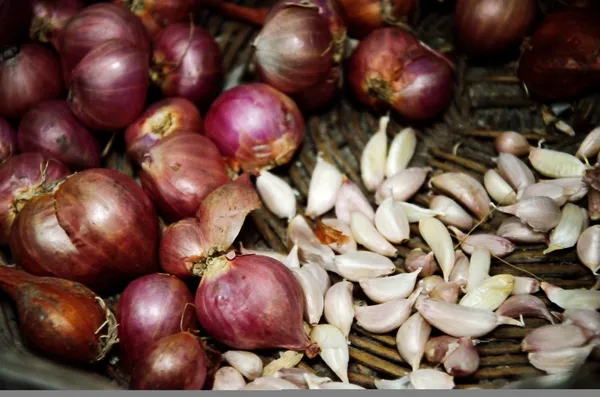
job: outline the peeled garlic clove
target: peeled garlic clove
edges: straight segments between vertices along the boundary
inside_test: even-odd
[[[452,376],[440,371],[432,369],[421,369],[412,372],[409,376],[413,389],[434,389],[438,390],[445,389],[454,389],[455,384]]]
[[[361,244],[368,249],[379,254],[392,257],[396,255],[397,251],[380,233],[366,216],[360,212],[353,212],[351,215],[351,221],[350,226],[353,236],[357,243]]]
[[[350,224],[351,214],[353,212],[362,212],[369,220],[374,221],[375,213],[371,205],[358,185],[346,178],[338,192],[335,204],[335,213],[337,219],[347,224]]]
[[[472,308],[428,299],[424,299],[417,302],[416,307],[419,312],[430,324],[448,335],[458,337],[480,337],[490,332],[500,325],[508,325],[523,326],[522,323],[511,318],[500,316],[489,310]]]
[[[327,324],[321,324],[314,327],[311,332],[310,337],[321,348],[320,356],[333,372],[345,383],[349,383],[348,376],[348,371],[349,353],[348,344],[346,338],[343,334],[337,327]]]
[[[243,390],[281,390],[300,389],[296,385],[286,380],[280,378],[270,377],[261,377],[246,385]]]
[[[454,226],[463,230],[470,230],[474,225],[473,219],[460,205],[453,200],[445,196],[440,195],[436,196],[433,196],[430,201],[430,209],[444,213],[444,215],[438,217],[444,224]]]
[[[467,284],[468,280],[469,268],[469,260],[464,254],[461,250],[455,250],[455,263],[452,271],[450,275],[449,281],[458,284],[461,288],[465,288]]]
[[[304,263],[313,263],[318,265],[329,271],[335,272],[337,271],[333,263],[335,255],[331,248],[321,243],[312,230],[303,216],[297,214],[289,224],[287,230],[287,246],[292,248],[294,244],[298,246],[300,260]]]
[[[506,239],[514,243],[530,244],[541,243],[546,243],[546,235],[543,233],[535,231],[527,225],[523,224],[519,218],[512,216],[503,221],[496,233],[497,235]]]
[[[499,135],[495,140],[495,148],[498,153],[509,153],[519,157],[528,154],[530,150],[530,146],[526,138],[522,135],[516,132],[510,131],[506,131]]]
[[[409,376],[404,377],[393,380],[375,379],[374,383],[376,388],[380,390],[404,390],[413,388],[411,384]]]
[[[352,323],[354,319],[354,309],[352,297],[353,283],[344,280],[333,285],[327,292],[325,296],[324,307],[324,313],[326,321],[331,325],[336,327],[347,337],[349,334]]]
[[[583,160],[588,159],[592,157],[597,155],[600,151],[600,127],[597,127],[590,132],[582,142],[579,147],[575,156]]]
[[[428,294],[432,291],[435,286],[439,284],[444,282],[444,281],[440,276],[436,275],[432,275],[424,278],[420,280],[417,284],[417,289],[422,289],[422,293],[427,294]]]
[[[243,375],[246,379],[253,380],[261,376],[263,369],[263,363],[259,356],[251,352],[231,350],[223,353],[223,359]]]
[[[588,224],[588,215],[586,210],[578,206],[568,202],[562,209],[559,223],[552,231],[549,236],[549,241],[548,248],[542,252],[546,254],[554,251],[574,247],[580,236]]]
[[[464,173],[448,172],[437,176],[431,179],[432,186],[450,196],[467,208],[480,220],[487,218],[490,214],[490,199],[484,187],[474,178]]]
[[[436,285],[429,294],[430,298],[435,300],[442,301],[450,303],[457,303],[460,290],[460,286],[456,283],[450,282],[445,282]]]
[[[519,192],[524,190],[527,187],[535,183],[535,178],[532,172],[526,164],[517,157],[508,153],[501,153],[497,159],[498,172],[502,178],[508,182],[510,186],[517,191],[517,197],[519,197]]]
[[[334,207],[338,193],[343,181],[343,176],[339,170],[333,165],[325,160],[320,156],[318,156],[316,165],[311,178],[309,189],[305,214],[311,218],[315,218],[329,211]]]
[[[437,269],[437,265],[435,261],[434,254],[433,252],[425,253],[419,248],[415,248],[407,256],[404,262],[404,267],[407,272],[413,272],[421,268],[421,273],[418,273],[420,277],[427,277],[433,275]]]
[[[425,357],[427,361],[431,364],[436,365],[443,363],[446,359],[458,346],[458,338],[453,337],[445,335],[442,335],[431,339],[426,343],[425,348]]]
[[[388,178],[407,168],[415,152],[417,144],[417,138],[415,130],[409,127],[404,129],[394,137],[390,146],[387,159],[386,171],[386,175]]]
[[[460,338],[458,341],[458,347],[451,352],[444,361],[444,367],[447,373],[456,377],[466,377],[472,375],[478,369],[480,360],[478,352],[470,338]]]
[[[390,242],[395,244],[399,244],[410,238],[410,229],[408,220],[400,204],[389,198],[384,201],[378,208],[375,215],[375,225],[378,231]]]
[[[511,293],[513,295],[523,295],[534,294],[538,292],[540,288],[540,282],[534,278],[526,277],[514,277],[513,289]]]
[[[411,367],[413,371],[419,369],[420,363],[424,354],[426,344],[429,338],[432,328],[418,312],[410,316],[402,325],[399,329],[396,336],[396,345],[400,355]]]
[[[380,278],[376,278],[362,279],[359,283],[363,291],[369,298],[375,302],[380,303],[388,302],[394,300],[407,298],[415,288],[417,277],[422,269],[418,269],[410,273],[406,273]]]
[[[359,326],[370,332],[377,333],[387,333],[400,327],[407,319],[410,316],[412,307],[421,291],[417,289],[418,293],[414,293],[407,299],[400,299],[375,305],[365,306],[355,306],[355,317]]]
[[[377,253],[365,251],[358,251],[341,255],[335,257],[336,272],[348,280],[357,282],[364,279],[379,277],[391,274],[396,270],[394,263],[389,259]]]
[[[379,125],[379,129],[376,133],[372,135],[365,147],[361,156],[361,175],[363,183],[369,191],[375,191],[381,184],[384,181],[386,169],[387,155],[387,136],[386,132],[389,121],[389,117],[385,116],[380,119]]]
[[[410,224],[411,223],[419,223],[422,219],[445,215],[445,213],[439,211],[427,209],[411,203],[401,202],[403,201],[396,201],[402,208]]]
[[[376,203],[379,204],[388,198],[392,198],[396,201],[406,201],[419,191],[426,179],[428,174],[432,169],[430,168],[423,168],[413,167],[401,171],[390,177],[381,184],[377,190],[375,197]]]
[[[564,178],[581,177],[585,174],[586,168],[585,164],[581,162],[578,158],[567,153],[547,149],[537,148],[532,148],[529,155],[529,160],[532,165],[541,175],[552,178]]]
[[[420,220],[419,224],[419,230],[422,237],[431,248],[439,265],[442,270],[444,276],[444,280],[448,281],[451,272],[454,265],[455,259],[454,249],[452,239],[447,229],[442,222],[434,218],[428,218]]]
[[[564,309],[591,309],[596,310],[600,309],[600,291],[592,290],[580,289],[566,290],[546,282],[542,282],[541,287],[551,302]]]
[[[256,183],[257,191],[262,201],[269,210],[278,217],[290,220],[296,215],[296,199],[292,188],[287,182],[266,170],[263,170],[257,178]]]
[[[579,237],[577,244],[577,253],[579,260],[595,274],[598,274],[600,269],[600,225],[593,225],[585,230]]]
[[[320,377],[309,371],[301,368],[287,368],[285,369],[281,369],[274,373],[274,377],[283,379],[290,382],[294,384],[298,387],[304,389],[308,389],[307,379],[311,384],[318,385],[331,381],[331,379],[326,377]]]
[[[522,350],[527,352],[560,350],[561,349],[579,347],[587,343],[593,336],[592,332],[575,325],[569,324],[558,324],[556,325],[547,325],[535,329],[526,336],[522,342]]]
[[[326,292],[327,292],[331,285],[331,281],[329,275],[326,270],[319,266],[312,263],[307,263],[301,267],[306,272],[310,273],[314,278],[317,282],[319,289],[324,297]]]
[[[338,253],[342,254],[357,251],[357,244],[353,236],[349,225],[335,218],[320,219],[316,223],[315,234],[321,243],[325,244]]]
[[[512,275],[502,274],[485,279],[474,288],[469,291],[461,300],[459,304],[463,306],[490,310],[492,311],[497,309],[509,296],[513,290],[514,278]]]
[[[536,368],[551,374],[569,373],[574,371],[584,364],[594,347],[594,345],[592,344],[587,346],[551,351],[541,351],[530,353],[528,355],[529,362]]]
[[[554,324],[554,321],[549,311],[543,301],[537,297],[532,295],[516,295],[509,298],[496,310],[496,314],[502,316],[509,317],[517,319],[521,317],[536,317],[543,318]]]
[[[549,183],[554,184],[560,186],[564,189],[564,193],[568,196],[568,202],[576,202],[582,199],[588,192],[588,185],[584,182],[582,177],[575,177],[573,178],[564,178],[548,180],[542,180],[538,183]]]
[[[293,248],[290,251],[288,255],[283,263],[290,269],[295,268],[300,268],[300,264],[298,252],[298,245],[294,244]]]
[[[318,324],[323,313],[324,299],[321,288],[318,282],[311,273],[303,268],[298,269],[292,269],[294,275],[298,281],[304,293],[305,302],[304,309],[304,316],[306,320],[310,325],[314,325]]]
[[[489,251],[484,248],[476,247],[471,256],[467,281],[466,291],[474,291],[485,279],[489,277],[489,273],[491,262],[491,256]]]
[[[562,314],[562,322],[569,324],[574,324],[585,329],[589,330],[595,334],[593,335],[600,335],[600,313],[597,311],[589,309],[567,309]]]
[[[320,385],[320,389],[327,390],[354,390],[365,389],[364,387],[357,385],[348,383],[336,382],[328,382]]]
[[[503,205],[509,205],[514,203],[517,201],[517,197],[516,193],[508,182],[506,182],[494,169],[489,169],[484,175],[484,185],[486,190],[492,199],[497,203]]]
[[[559,185],[549,182],[540,182],[529,186],[523,190],[520,200],[533,197],[547,197],[553,199],[560,208],[567,202],[568,196],[565,192],[565,189]]]
[[[245,387],[246,383],[243,376],[239,371],[234,368],[229,366],[226,366],[219,369],[215,374],[213,383],[212,390],[241,390]]]
[[[523,222],[530,226],[534,231],[547,232],[554,228],[559,223],[561,215],[560,207],[551,199],[547,197],[533,197],[524,199],[513,205],[509,206],[498,207],[498,211],[516,216]]]

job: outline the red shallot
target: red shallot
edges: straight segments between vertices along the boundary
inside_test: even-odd
[[[29,35],[31,39],[44,43],[49,43],[58,51],[60,51],[60,42],[64,28],[69,21],[78,13],[82,10],[85,6],[81,0],[34,0],[32,5],[33,9],[33,17],[29,31]]]
[[[12,156],[17,153],[17,146],[16,131],[9,122],[0,117],[0,164]]]

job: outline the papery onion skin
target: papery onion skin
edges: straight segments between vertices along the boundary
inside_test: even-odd
[[[160,88],[163,94],[168,97],[180,96],[187,99],[201,106],[205,106],[212,101],[220,89],[223,81],[223,68],[220,48],[214,39],[206,29],[188,24],[180,23],[168,26],[154,37],[153,42],[152,65],[150,76],[154,84]]]
[[[20,118],[31,108],[42,101],[59,98],[64,92],[64,86],[60,77],[60,67],[58,58],[52,50],[38,44],[29,43],[23,44],[20,48],[12,47],[0,52],[0,102],[0,116],[5,116],[9,118]]]
[[[155,343],[147,354],[139,360],[132,372],[130,388],[134,390],[202,390],[206,379],[208,370],[208,359],[201,341],[195,336],[188,332],[181,332],[162,339]]]
[[[518,75],[527,88],[530,94],[541,100],[555,101],[569,99],[577,96],[600,85],[600,53],[596,50],[600,45],[600,13],[591,11],[581,11],[577,10],[552,13],[547,16],[542,24],[536,31],[526,45],[519,64]]]
[[[140,177],[143,188],[168,220],[175,221],[188,217],[194,216],[201,203],[213,190],[229,181],[225,163],[218,149],[212,141],[206,137],[198,134],[175,134],[163,139],[151,149],[145,158],[140,173]]]
[[[344,10],[344,14],[349,27],[350,32],[353,37],[362,38],[366,36],[374,30],[383,27],[386,22],[394,22],[401,21],[410,14],[417,4],[417,0],[339,0]]]
[[[33,0],[33,16],[29,32],[29,35],[32,40],[36,40],[43,43],[50,43],[58,52],[60,49],[60,43],[62,36],[63,29],[70,20],[85,7],[81,0]]]
[[[303,351],[310,357],[314,357],[318,352],[318,348],[310,341],[303,328],[303,320],[304,302],[302,289],[291,271],[280,262],[268,257],[257,255],[243,255],[230,260],[224,257],[216,258],[204,274],[197,291],[195,300],[197,315],[203,329],[220,342],[237,349],[248,350],[281,348]]]
[[[127,42],[148,54],[150,49],[150,40],[140,20],[132,13],[126,9],[110,3],[102,3],[89,6],[70,20],[64,29],[60,45],[61,62],[64,81],[69,85],[71,78],[71,73],[77,65],[90,51],[111,39],[119,39]]]
[[[20,123],[17,137],[20,152],[38,152],[48,157],[52,157],[74,170],[100,167],[101,148],[97,139],[75,118],[66,102],[61,100],[43,102],[25,114]]]
[[[27,32],[32,16],[32,7],[31,0],[0,0],[0,51],[2,51],[4,47],[17,45],[27,36]]]
[[[139,118],[126,129],[124,138],[128,155],[132,157],[139,164],[142,162],[144,157],[155,144],[167,136],[178,133],[202,133],[202,120],[198,109],[193,103],[184,98],[176,97],[163,99],[149,106]]]
[[[125,7],[132,11],[138,17],[139,17],[150,37],[153,36],[166,26],[177,23],[189,21],[190,15],[194,10],[192,1],[184,0],[112,0],[112,3]]]
[[[118,331],[120,346],[120,355],[126,367],[131,369],[140,358],[146,356],[153,344],[163,338],[183,331],[194,330],[198,326],[193,305],[193,296],[185,283],[174,276],[161,273],[155,273],[138,278],[129,284],[120,296],[118,305]]]
[[[0,117],[0,164],[2,163],[13,155],[17,153],[17,138],[15,130],[9,122]]]
[[[32,274],[52,276],[79,282],[99,292],[113,289],[134,278],[157,270],[156,252],[158,237],[158,219],[152,203],[133,179],[117,171],[106,169],[89,169],[71,176],[52,193],[39,196],[29,201],[17,216],[12,228],[10,246],[16,263]]]
[[[334,51],[333,38],[327,21],[320,16],[317,9],[299,5],[291,4],[278,11],[269,19],[253,43],[255,48],[256,72],[262,81],[287,94],[298,93],[316,84],[326,78],[333,65]]]
[[[361,41],[351,57],[348,72],[348,81],[354,93],[360,101],[373,108],[379,110],[391,107],[408,119],[417,120],[426,119],[437,115],[449,105],[452,92],[452,70],[448,62],[420,43],[409,33],[398,28],[383,28],[375,31]]]
[[[537,0],[457,0],[456,9],[456,23],[459,38],[463,47],[470,52],[486,54],[503,51],[509,46],[516,43],[525,37],[535,18],[537,7]]]
[[[55,160],[47,158],[39,153],[25,153],[10,158],[0,166],[0,245],[8,244],[12,225],[18,213],[26,203],[30,199],[41,192],[51,184],[70,175],[69,169]]]
[[[274,167],[288,163],[304,138],[305,132],[305,124],[303,116],[294,101],[286,95],[268,85],[260,83],[251,83],[238,86],[227,91],[218,97],[211,106],[205,118],[205,134],[214,141],[224,156],[228,158],[229,165],[236,171],[241,169],[247,172],[255,174],[263,170],[268,170]]]
[[[98,130],[109,131],[125,127],[134,121],[143,110],[149,83],[147,78],[149,67],[146,53],[141,49],[121,40],[109,40],[89,52],[77,65],[72,74],[71,88],[69,94],[69,101],[71,109],[78,119],[90,128]]]

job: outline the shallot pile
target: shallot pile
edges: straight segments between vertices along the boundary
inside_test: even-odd
[[[430,44],[416,29],[420,12],[416,0],[279,0],[270,9],[246,7],[217,0],[120,0],[87,2],[80,0],[0,0],[0,288],[15,304],[21,333],[29,347],[58,361],[85,366],[107,359],[128,375],[129,389],[141,390],[452,389],[467,379],[478,379],[482,350],[494,342],[494,331],[525,329],[520,348],[533,368],[549,374],[572,373],[584,365],[600,342],[600,288],[574,289],[558,277],[548,280],[509,263],[523,246],[539,247],[547,258],[569,249],[588,273],[598,276],[600,267],[600,169],[600,126],[590,131],[573,153],[513,130],[495,134],[496,162],[482,177],[450,167],[445,171],[423,166],[420,156],[431,124],[440,124],[453,101],[463,63],[447,46]],[[565,100],[586,93],[600,84],[600,33],[596,11],[576,8],[550,14],[536,27],[536,1],[457,0],[455,14],[458,47],[472,58],[522,51],[517,74],[528,94],[540,99]],[[362,143],[349,145],[359,172],[338,161],[340,153],[320,143],[314,116],[337,107],[342,93],[355,96],[356,104],[380,120],[372,131],[360,124]],[[207,9],[257,26],[243,80],[228,79],[230,31],[199,25],[195,15]],[[402,364],[395,377],[358,373],[354,361],[368,339],[390,345],[384,356]],[[266,222],[278,227],[279,251],[241,244],[242,236],[253,235],[251,221]],[[544,121],[572,137],[582,130],[543,112]],[[311,165],[306,186],[286,166],[298,159]],[[297,153],[309,135],[318,152]],[[531,317],[549,324],[531,328]]]

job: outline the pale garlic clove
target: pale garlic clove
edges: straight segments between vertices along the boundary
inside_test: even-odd
[[[316,218],[326,213],[334,207],[338,193],[343,181],[343,174],[333,165],[318,155],[316,166],[312,174],[310,183],[305,214],[311,218]]]
[[[459,295],[461,288],[457,283],[449,282],[445,282],[436,285],[429,294],[429,298],[435,300],[441,301],[449,303],[457,303]]]
[[[489,272],[491,264],[491,256],[489,251],[486,248],[476,247],[471,256],[466,288],[465,289],[467,292],[475,290],[485,279],[489,277]]]
[[[280,378],[270,377],[262,377],[256,379],[252,382],[246,385],[243,390],[291,390],[300,389],[296,385],[286,380]]]
[[[426,344],[429,338],[432,328],[430,324],[417,312],[416,312],[407,319],[398,330],[396,337],[396,345],[400,355],[411,367],[413,371],[419,369],[424,353]]]
[[[358,251],[341,255],[335,257],[336,272],[349,281],[353,281],[357,282],[364,279],[386,276],[395,272],[396,267],[390,259],[382,255],[373,252],[365,251]]]
[[[438,365],[443,363],[446,359],[458,346],[458,342],[459,338],[444,335],[432,338],[427,342],[425,346],[425,350],[424,354],[427,362],[433,365]]]
[[[420,268],[410,273],[406,273],[380,278],[376,278],[362,279],[359,283],[363,291],[368,298],[377,303],[383,303],[399,299],[407,298],[413,291],[415,289],[416,281],[421,270]]]
[[[415,130],[413,128],[407,127],[398,133],[391,142],[387,158],[386,171],[386,175],[388,178],[407,168],[407,167],[415,153],[417,145],[417,138]]]
[[[539,184],[540,183],[549,183],[557,185],[563,188],[565,193],[568,197],[568,202],[576,202],[580,200],[587,195],[589,189],[586,183],[584,182],[582,177],[574,177],[572,178],[564,178],[548,180],[540,180]]]
[[[335,218],[327,218],[316,221],[315,235],[321,243],[328,246],[337,253],[341,254],[357,251],[357,244],[353,236],[349,225]]]
[[[497,309],[509,296],[513,290],[514,278],[512,275],[502,274],[487,278],[469,291],[460,301],[459,305],[474,308],[485,309],[493,311]]]
[[[430,218],[438,216],[444,216],[445,213],[438,211],[425,208],[419,206],[415,204],[400,201],[396,201],[402,208],[410,224],[411,223],[417,223],[426,218]]]
[[[549,241],[548,248],[543,251],[544,255],[554,251],[573,247],[577,244],[579,237],[588,225],[588,215],[586,210],[572,203],[567,203],[562,209],[559,223],[552,231],[549,236]]]
[[[595,274],[598,274],[600,269],[600,225],[593,225],[582,232],[577,242],[577,253],[579,260]]]
[[[226,366],[219,369],[215,374],[213,383],[212,390],[242,390],[246,386],[246,382],[244,378],[240,372],[234,368],[230,366]]]
[[[528,198],[537,197],[546,197],[550,198],[555,201],[558,206],[561,207],[567,202],[569,196],[566,193],[564,188],[560,185],[549,182],[540,182],[529,186],[523,190],[523,192],[519,200],[523,200]]]
[[[309,371],[305,369],[301,368],[287,368],[279,370],[273,374],[274,377],[283,379],[290,382],[294,384],[298,387],[302,389],[307,389],[309,388],[307,380],[314,385],[320,385],[327,382],[331,382],[331,379],[326,377],[320,377]]]
[[[525,295],[534,294],[538,292],[540,288],[540,282],[534,278],[528,277],[521,277],[515,276],[514,279],[513,289],[511,293],[513,295]]]
[[[257,379],[261,376],[263,369],[263,363],[259,356],[251,352],[235,350],[231,350],[223,353],[223,359],[229,364],[243,375],[246,379],[251,380]]]
[[[465,307],[460,305],[426,299],[422,299],[417,302],[416,307],[419,312],[431,325],[443,332],[451,336],[476,338],[487,334],[500,325],[511,325],[524,327],[524,324],[511,318],[500,316],[489,310]]]
[[[579,147],[576,153],[576,157],[585,161],[590,158],[597,155],[600,151],[600,127],[597,127],[591,131],[582,142]]]
[[[407,256],[404,262],[404,267],[407,272],[413,272],[421,268],[421,272],[419,274],[420,277],[427,277],[432,275],[436,272],[437,268],[433,252],[425,253],[420,248],[416,248],[411,251]]]
[[[501,153],[497,159],[498,173],[511,187],[517,191],[517,198],[519,197],[521,192],[527,187],[535,183],[535,177],[527,165],[517,157],[508,153]]]
[[[530,149],[530,146],[527,140],[523,135],[513,131],[506,131],[496,137],[495,142],[495,148],[498,153],[509,153],[519,157],[523,156],[529,153]]]
[[[541,287],[551,302],[564,309],[591,309],[596,310],[600,309],[600,291],[593,290],[579,289],[566,290],[546,282],[542,282]]]
[[[380,119],[379,126],[379,130],[371,136],[364,149],[361,156],[361,175],[363,183],[369,191],[375,191],[381,184],[385,178],[387,158],[387,136],[386,132],[389,121],[389,116],[385,116]]]
[[[318,265],[311,263],[307,263],[302,266],[303,270],[311,274],[317,282],[320,290],[323,296],[327,292],[331,285],[331,281],[329,275],[325,269]]]
[[[334,260],[335,254],[331,248],[322,244],[316,236],[304,217],[298,214],[289,224],[287,230],[287,243],[288,247],[298,246],[300,260],[304,263],[313,263],[318,265],[329,271],[336,272],[336,268],[334,265]]]
[[[438,217],[444,224],[457,227],[462,230],[470,230],[474,224],[473,218],[457,203],[453,200],[443,195],[432,196],[429,205],[432,210],[444,213],[444,215]]]
[[[349,383],[348,374],[349,350],[346,338],[343,334],[337,327],[327,324],[321,324],[314,327],[311,332],[310,336],[313,341],[318,344],[321,350],[319,354],[322,359],[329,367],[340,379],[343,383]]]
[[[443,278],[437,275],[433,275],[424,278],[420,280],[417,284],[417,289],[422,289],[422,293],[427,295],[439,284],[444,282]]]
[[[325,390],[364,390],[365,388],[361,386],[353,384],[340,382],[328,382],[320,385],[320,389]]]
[[[346,224],[350,224],[351,216],[352,212],[362,212],[369,220],[373,221],[375,216],[375,212],[368,200],[358,185],[346,178],[338,192],[335,204],[335,214],[337,219]]]
[[[532,197],[521,200],[516,204],[509,206],[498,207],[498,211],[516,216],[529,226],[535,231],[546,233],[556,227],[560,220],[561,214],[560,207],[551,199],[547,197]]]
[[[529,160],[533,167],[537,171],[542,175],[551,178],[564,178],[583,177],[586,170],[586,165],[579,160],[578,158],[567,153],[547,149],[537,148],[532,148],[529,155]]]
[[[594,336],[593,332],[572,324],[556,324],[543,326],[535,329],[524,338],[521,345],[523,351],[529,352],[542,351],[550,351],[583,346]]]
[[[397,251],[392,244],[386,240],[376,228],[374,224],[363,214],[360,212],[353,212],[351,215],[351,221],[350,226],[353,236],[357,243],[372,251],[386,256],[393,257],[397,255]]]
[[[476,372],[479,367],[480,359],[478,353],[471,338],[460,338],[457,343],[458,347],[451,352],[443,362],[446,372],[455,377],[467,377]]]
[[[452,389],[455,387],[454,378],[450,375],[438,370],[432,369],[420,369],[412,372],[409,376],[412,387],[418,390],[424,389],[441,390]]]
[[[464,173],[454,172],[446,172],[431,179],[432,186],[453,198],[472,212],[480,220],[486,219],[490,214],[490,209],[491,201],[483,185],[471,176]]]
[[[396,202],[391,198],[387,198],[377,209],[375,216],[375,225],[380,234],[390,242],[395,244],[399,244],[410,238],[410,228],[408,220],[400,204]]]
[[[402,390],[413,389],[410,380],[409,375],[393,380],[378,379],[376,378],[374,382],[375,386],[378,390]]]
[[[552,351],[540,351],[527,354],[529,362],[536,368],[551,374],[569,373],[577,370],[580,366],[584,364],[594,347],[594,345],[590,345],[586,346]]]
[[[327,292],[325,296],[324,307],[324,313],[326,321],[331,325],[336,327],[347,337],[349,334],[352,323],[354,319],[354,307],[352,298],[353,284],[347,281],[342,281],[333,285]]]
[[[421,290],[417,289],[408,299],[400,299],[379,304],[367,306],[355,306],[355,318],[359,326],[370,332],[379,334],[389,332],[399,328],[408,318],[411,314],[411,310],[417,298],[420,294]]]
[[[430,247],[434,253],[436,260],[440,267],[444,276],[444,280],[448,281],[451,272],[455,261],[455,254],[452,239],[447,229],[442,222],[435,218],[424,218],[419,223],[419,229],[421,236]]]
[[[589,309],[569,309],[564,311],[561,315],[563,323],[570,324],[574,324],[578,326],[591,331],[595,335],[600,335],[600,314],[598,311]]]
[[[392,198],[396,201],[406,201],[419,191],[422,186],[425,182],[427,176],[432,169],[431,168],[427,168],[411,167],[397,173],[383,182],[376,191],[375,198],[376,203],[380,204],[388,198]]]
[[[240,250],[241,254],[246,255],[250,254],[266,256],[276,260],[282,263],[285,263],[287,255],[275,251],[269,250],[261,250],[251,249],[245,248],[240,242]]]
[[[488,250],[493,255],[499,257],[503,257],[508,255],[513,252],[516,247],[512,242],[502,237],[490,234],[483,234],[485,233],[467,235],[458,229],[451,226],[449,228],[456,236],[460,243],[462,249],[465,253],[472,254],[476,248],[480,248]]]
[[[520,318],[521,316],[526,317],[536,317],[545,319],[552,323],[555,323],[547,307],[541,299],[532,295],[516,295],[509,298],[496,310],[496,314],[501,316],[510,317],[516,319]]]
[[[284,265],[291,269],[296,268],[300,268],[300,263],[298,251],[298,245],[294,244],[288,255],[283,262]]]
[[[269,210],[279,218],[291,220],[296,214],[296,198],[293,190],[289,184],[279,177],[263,169],[256,180],[256,189],[262,201]]]
[[[555,128],[559,131],[571,137],[575,137],[575,132],[573,128],[562,120],[558,120],[555,124]]]
[[[455,250],[455,263],[452,271],[450,275],[449,281],[458,284],[461,288],[465,288],[468,282],[469,269],[470,265],[469,258],[468,259],[461,250]]]
[[[496,233],[498,236],[506,239],[514,243],[528,244],[545,243],[547,239],[546,234],[534,231],[532,228],[525,224],[516,216],[511,216],[502,222]]]
[[[314,325],[318,324],[323,313],[324,303],[324,297],[320,286],[318,282],[311,273],[303,268],[291,269],[303,290],[305,300],[304,311],[304,318],[310,325]]]
[[[509,183],[504,180],[494,169],[489,169],[484,175],[484,186],[490,197],[497,203],[501,205],[509,205],[514,203],[517,201],[517,197],[516,193]]]

